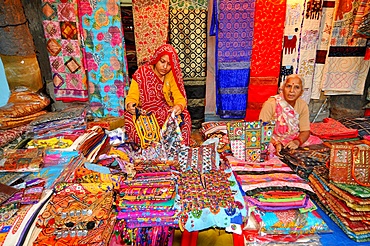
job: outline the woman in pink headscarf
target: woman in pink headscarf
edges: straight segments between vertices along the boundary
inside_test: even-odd
[[[169,115],[173,112],[182,122],[180,127],[184,145],[189,145],[191,132],[191,118],[187,108],[187,99],[182,76],[178,55],[174,48],[168,44],[164,44],[158,48],[147,63],[139,67],[137,71],[133,74],[133,78],[131,82],[130,87],[125,103],[126,109],[124,114],[125,118],[125,130],[127,135],[130,140],[136,143],[140,143],[140,139],[138,135],[133,120],[133,116],[138,112],[145,113],[152,113],[156,117],[159,127],[161,128]]]

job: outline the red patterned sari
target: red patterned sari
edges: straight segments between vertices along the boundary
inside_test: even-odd
[[[176,81],[176,83],[181,93],[186,99],[186,95],[179,60],[175,50],[170,44],[166,44],[159,47],[149,61],[149,62],[139,67],[133,76],[133,79],[137,82],[139,87],[141,108],[147,112],[150,112],[154,114],[161,129],[169,114],[168,111],[173,105],[173,97],[171,106],[166,100],[163,92],[164,82],[153,72],[153,65],[155,65],[163,55],[168,55],[170,59],[172,72]],[[186,108],[182,111],[183,117],[183,123],[181,126],[181,131],[183,139],[183,144],[190,145],[191,123],[191,116]],[[140,139],[136,131],[131,114],[126,110],[124,114],[125,118],[125,130],[128,138],[136,143],[140,143]]]

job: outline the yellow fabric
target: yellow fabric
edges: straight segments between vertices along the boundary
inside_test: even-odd
[[[307,103],[302,99],[298,98],[295,104],[294,109],[299,115],[299,127],[300,131],[309,131],[310,129],[309,111]],[[276,103],[275,98],[271,97],[264,103],[259,116],[259,119],[266,122],[271,120],[275,120],[275,115]]]
[[[173,74],[171,70],[166,76],[165,74],[163,91],[165,99],[169,106],[180,105],[181,105],[183,109],[187,106],[186,100],[181,93],[177,85]],[[140,94],[138,84],[134,79],[132,79],[126,100],[125,105],[127,109],[127,103],[134,103],[139,106],[141,106],[140,101]],[[171,99],[171,94],[173,98],[173,102]]]

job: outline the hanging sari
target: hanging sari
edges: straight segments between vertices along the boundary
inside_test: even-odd
[[[276,101],[275,116],[276,122],[274,132],[272,137],[277,141],[281,142],[284,147],[291,141],[298,137],[300,132],[299,123],[299,114],[284,98],[282,94],[278,94],[280,95],[273,96]],[[318,144],[322,143],[322,140],[316,136],[310,135],[306,142],[305,142],[300,146],[306,146],[314,144]]]
[[[170,100],[166,99],[165,95],[163,91],[164,83],[154,72],[153,67],[163,55],[168,55],[170,59],[172,73],[176,82],[176,84],[183,97],[186,99],[186,95],[178,56],[175,50],[171,45],[166,44],[161,46],[155,51],[154,55],[150,58],[149,62],[139,67],[133,76],[133,79],[138,83],[140,97],[139,98],[141,108],[147,112],[151,112],[155,116],[159,126],[161,129],[169,114],[169,110],[174,104],[174,100],[171,96]],[[191,118],[188,110],[185,108],[182,112],[182,119],[183,123],[180,127],[183,140],[183,144],[189,145],[190,141],[191,127]],[[140,143],[140,139],[137,133],[133,119],[133,116],[126,110],[124,114],[125,118],[125,130],[128,138],[136,143]]]

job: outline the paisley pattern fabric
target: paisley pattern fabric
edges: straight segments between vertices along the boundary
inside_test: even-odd
[[[88,101],[87,76],[85,70],[84,58],[81,47],[82,45],[80,24],[77,13],[77,0],[60,1],[62,0],[52,1],[42,0],[43,23],[43,27],[47,44],[47,49],[49,56],[51,70],[53,75],[54,91],[56,100],[60,100],[65,102],[80,101]]]
[[[168,36],[169,16],[169,1],[157,0],[150,1],[144,0],[133,0],[132,3],[133,15],[135,30],[134,28],[135,36],[135,44],[136,50],[137,62],[139,66],[143,64],[148,61],[155,51],[157,47],[167,43]]]
[[[119,0],[97,1],[79,0],[78,8],[78,12],[80,20],[84,45],[85,66],[88,73],[89,87],[89,102],[93,117],[118,116],[122,116],[124,108],[124,100],[128,87],[128,72],[123,35]]]

